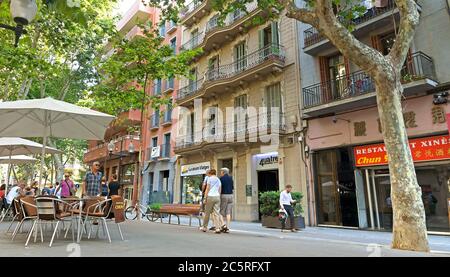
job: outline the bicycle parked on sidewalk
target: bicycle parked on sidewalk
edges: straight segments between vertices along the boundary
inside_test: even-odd
[[[129,220],[133,220],[137,219],[138,215],[138,211],[141,216],[141,218],[147,217],[148,220],[153,222],[159,219],[159,215],[150,210],[150,208],[146,206],[140,204],[137,200],[136,203],[125,210],[125,218]]]

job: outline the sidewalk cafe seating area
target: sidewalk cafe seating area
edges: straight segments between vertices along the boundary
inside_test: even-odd
[[[61,237],[65,239],[71,231],[72,242],[79,242],[84,235],[87,239],[91,239],[93,232],[99,237],[100,228],[104,237],[111,243],[111,235],[108,226],[108,222],[116,223],[121,240],[124,240],[120,224],[125,220],[124,215],[124,201],[122,197],[118,196],[113,196],[110,198],[101,197],[79,198],[66,198],[60,199],[54,196],[25,196],[23,197],[17,197],[10,206],[8,214],[5,212],[0,222],[8,223],[9,225],[5,235],[11,234],[11,240],[18,240],[18,234],[26,233],[25,242],[25,246],[28,246],[32,237],[37,241],[38,235],[42,243],[44,242],[44,235],[50,235],[49,248],[53,245],[54,240]],[[8,218],[12,222],[5,222]]]

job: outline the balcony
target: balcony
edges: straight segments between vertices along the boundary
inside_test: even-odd
[[[169,109],[164,112],[163,120],[161,125],[163,126],[167,126],[172,124],[172,109]]]
[[[136,126],[137,127],[141,125],[141,112],[142,111],[134,109],[136,110],[131,110],[126,112],[122,112],[122,113],[118,115],[116,119],[112,121],[105,132],[105,136],[104,137],[108,140],[112,137],[116,136],[119,133],[126,131],[128,127],[132,126]]]
[[[138,22],[144,22],[148,20],[153,12],[154,12],[154,8],[144,5],[141,0],[136,0],[134,4],[130,8],[123,16],[121,20],[117,23],[116,28],[119,32],[123,35],[127,34]]]
[[[205,30],[197,34],[181,46],[181,50],[191,50],[195,48],[201,47],[203,50],[202,54],[206,54],[219,46],[224,44],[242,32],[244,27],[244,23],[260,13],[261,11],[258,7],[256,2],[252,2],[247,5],[246,12],[242,11],[238,11],[228,14],[222,25],[216,16],[211,18],[206,25]]]
[[[267,46],[241,58],[233,63],[209,69],[205,74],[205,78],[190,84],[180,90],[176,102],[181,105],[185,104],[190,105],[194,97],[202,96],[213,93],[222,93],[247,82],[251,82],[263,76],[273,72],[282,71],[285,63],[285,59],[284,46],[272,44]]]
[[[399,16],[394,0],[388,0],[386,6],[382,7],[374,7],[370,9],[362,16],[353,20],[355,25],[355,29],[352,33],[357,37],[366,34],[375,29],[392,25],[392,16],[394,16],[397,21]],[[304,53],[311,55],[318,55],[323,51],[329,49],[333,46],[327,38],[323,36],[313,27],[312,27],[304,31]]]
[[[170,93],[174,91],[174,88],[175,82],[174,78],[169,79],[164,81],[163,89],[164,93]]]
[[[171,155],[171,147],[170,143],[167,143],[160,146],[161,151],[160,156],[161,159],[170,159]]]
[[[169,26],[167,30],[167,34],[170,34],[176,31],[177,27],[177,24],[175,22],[171,21],[169,22]]]
[[[312,117],[336,113],[365,106],[376,105],[376,97],[374,81],[363,71],[358,71],[347,76],[343,76],[336,79],[320,83],[303,88],[303,112],[306,117]],[[427,90],[431,89],[438,85],[434,65],[432,58],[421,52],[417,52],[408,57],[402,70],[402,81],[404,89],[404,96],[407,97],[425,94]]]
[[[95,161],[105,160],[109,156],[109,152],[107,146],[109,141],[98,145],[94,147],[89,149],[84,155],[83,159],[84,163],[91,163]],[[133,136],[129,135],[127,136],[123,136],[113,140],[115,147],[114,154],[124,153],[128,153],[128,150],[130,143],[133,143],[135,151],[138,151],[140,143],[140,136]]]
[[[154,113],[154,114],[150,116],[150,121],[149,119],[150,125],[150,130],[154,130],[159,128],[160,122],[160,117],[159,113]]]
[[[193,1],[185,5],[185,6],[180,12],[180,21],[181,25],[186,25],[184,26],[190,27],[202,17],[206,15],[212,8],[211,3],[213,1],[207,0],[193,0]]]
[[[136,36],[144,36],[144,35],[140,27],[136,26],[135,26],[125,35],[125,39],[129,40],[133,40]]]
[[[154,96],[158,96],[161,95],[163,87],[162,82],[162,80],[157,80],[159,81],[156,81],[153,87],[153,94]]]
[[[285,115],[282,113],[275,118],[269,114],[265,115],[246,117],[246,119],[241,121],[237,121],[208,129],[204,128],[203,132],[177,137],[176,145],[174,150],[176,154],[185,153],[202,149],[217,149],[224,150],[226,146],[237,145],[244,145],[250,143],[264,143],[259,140],[258,135],[270,134],[274,135],[276,134],[281,135],[285,134],[287,128],[285,122]],[[218,132],[217,130],[222,130],[222,132]]]
[[[197,94],[200,90],[203,84],[204,79],[202,77],[201,79],[195,80],[190,80],[188,85],[178,90],[178,94],[176,100],[178,101],[177,102],[187,98],[190,96]]]

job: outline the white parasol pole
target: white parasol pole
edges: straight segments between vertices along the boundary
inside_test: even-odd
[[[43,145],[41,155],[41,161],[39,179],[39,188],[40,192],[42,190],[41,186],[43,170],[45,153],[47,141],[47,111],[44,111],[44,128],[43,141]],[[44,186],[45,188],[45,185]]]
[[[5,196],[7,195],[9,183],[10,181],[11,165],[11,159],[12,153],[12,149],[10,149],[9,157],[8,170],[7,175],[7,179],[5,191]]]

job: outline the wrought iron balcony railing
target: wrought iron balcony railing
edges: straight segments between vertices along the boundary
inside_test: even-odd
[[[208,1],[206,0],[192,0],[194,1],[190,2],[184,6],[184,7],[180,12],[180,18],[183,18],[187,16],[193,12],[198,7],[204,2],[202,1]]]
[[[274,117],[271,113],[249,117],[245,115],[245,120],[236,120],[233,122],[215,126],[204,127],[202,132],[193,133],[183,136],[178,137],[176,143],[175,150],[180,150],[200,145],[203,143],[221,143],[225,142],[230,143],[237,142],[244,142],[247,136],[251,134],[280,134],[286,131],[285,117],[283,112]]]
[[[150,129],[160,128],[159,127],[160,121],[160,117],[159,112],[157,112],[150,116]]]
[[[162,124],[168,124],[172,122],[172,109],[169,109],[164,112],[163,120]]]
[[[226,28],[247,15],[248,14],[254,11],[258,8],[257,1],[247,4],[246,11],[237,10],[227,15],[222,25],[221,25],[217,16],[211,18],[207,23],[204,31],[198,33],[194,35],[191,39],[186,42],[181,46],[181,50],[191,50],[200,46],[203,42],[206,36],[213,32]]]
[[[348,75],[316,84],[303,88],[303,108],[309,108],[329,103],[340,100],[354,97],[376,91],[373,79],[364,72],[362,70]],[[401,72],[402,76],[402,83],[406,83],[427,78],[429,79],[436,80],[436,75],[434,65],[432,58],[422,52],[416,52],[408,57]]]
[[[374,7],[370,9],[363,15],[353,20],[353,24],[357,26],[364,23],[369,21],[379,16],[390,12],[396,8],[395,1],[393,0],[388,0],[387,5],[383,7]],[[304,46],[309,47],[326,39],[326,37],[322,36],[313,26],[304,31]]]
[[[259,65],[270,59],[275,59],[284,62],[285,58],[284,47],[280,45],[276,44],[271,44],[267,46],[241,58],[233,63],[232,63],[214,68],[210,68],[206,73],[206,81],[208,82],[230,78]]]
[[[202,78],[194,81],[190,81],[188,85],[179,89],[178,91],[177,100],[179,100],[190,96],[197,93],[200,89],[202,86],[204,79]]]
[[[160,154],[160,158],[170,158],[171,154],[170,156],[171,151],[171,147],[170,143],[165,143],[167,144],[162,144],[160,147],[161,150]]]

